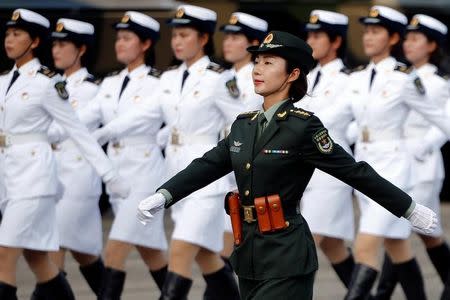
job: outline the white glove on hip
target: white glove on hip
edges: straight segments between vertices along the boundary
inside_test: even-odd
[[[431,154],[433,149],[428,144],[427,146],[424,142],[423,144],[421,143],[422,144],[417,144],[414,150],[414,158],[419,161],[421,161],[421,162],[425,160],[427,155]]]
[[[416,203],[414,208],[412,212],[407,218],[410,222],[412,224],[413,228],[425,234],[430,234],[436,229],[438,220],[436,214],[430,209],[420,204]]]
[[[101,146],[102,146],[111,140],[111,135],[107,127],[101,127],[93,132],[92,134],[93,136]]]
[[[130,187],[128,183],[121,176],[117,175],[112,178],[106,182],[105,181],[107,191],[111,196],[123,198],[127,198],[130,192]]]
[[[163,209],[165,204],[166,200],[163,194],[159,193],[156,193],[149,197],[148,197],[140,202],[138,206],[138,210],[137,217],[140,222],[145,225],[146,224],[152,220],[155,214]]]

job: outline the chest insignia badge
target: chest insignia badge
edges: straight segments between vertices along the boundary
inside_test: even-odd
[[[242,143],[238,141],[233,141],[233,145],[231,146],[230,147],[230,152],[239,153],[241,149],[240,147],[241,147],[243,143]]]

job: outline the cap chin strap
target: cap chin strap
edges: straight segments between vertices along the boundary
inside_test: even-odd
[[[15,61],[19,60],[25,56],[29,51],[30,50],[33,43],[33,40],[29,45],[24,51],[23,53],[14,59]]]

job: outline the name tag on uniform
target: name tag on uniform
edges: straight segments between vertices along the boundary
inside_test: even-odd
[[[233,145],[231,146],[230,147],[230,152],[239,153],[241,149],[240,147],[242,144],[241,142],[237,141],[233,141]]]

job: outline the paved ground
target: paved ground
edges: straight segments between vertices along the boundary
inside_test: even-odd
[[[127,263],[127,279],[122,300],[129,300],[158,299],[159,294],[155,285],[140,259],[137,252],[133,252]],[[322,300],[335,299],[342,299],[345,293],[344,289],[338,281],[334,273],[323,255],[319,252],[319,260],[320,268],[316,277],[315,292],[314,299]],[[439,299],[440,292],[442,288],[441,283],[435,271],[430,263],[422,246],[417,238],[413,237],[413,245],[419,261],[421,265],[425,281],[428,299]],[[68,278],[73,288],[78,300],[95,300],[95,298],[84,281],[79,272],[77,266],[72,258],[68,256],[67,266]],[[29,299],[34,283],[34,279],[23,260],[19,264],[18,277],[18,284],[19,288],[18,292],[19,300],[24,300]],[[204,282],[197,268],[195,268],[195,280],[189,296],[190,300],[200,299],[204,289]],[[447,240],[450,240],[450,204],[442,204],[443,218]],[[402,292],[397,286],[394,299],[404,299]],[[109,229],[111,218],[106,217],[104,221],[105,229]],[[170,230],[171,225],[169,220],[166,221]]]

